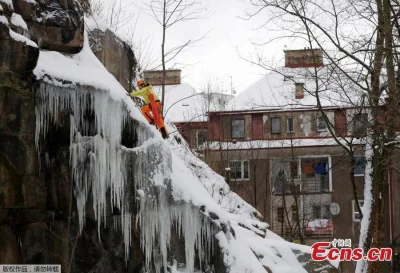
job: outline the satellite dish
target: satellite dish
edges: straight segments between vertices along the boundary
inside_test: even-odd
[[[329,209],[331,214],[335,216],[339,214],[340,210],[340,208],[339,204],[334,202],[335,203],[331,203]]]

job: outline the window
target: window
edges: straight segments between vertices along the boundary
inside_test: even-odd
[[[300,159],[302,184],[303,182],[302,190],[308,192],[329,192],[330,190],[329,161],[329,157],[305,157]]]
[[[360,222],[361,220],[361,216],[357,208],[357,206],[355,200],[352,200],[352,217],[354,222]],[[364,203],[364,201],[363,200],[359,200],[359,204],[361,208],[363,207]]]
[[[354,136],[361,137],[365,136],[366,134],[366,130],[368,123],[368,114],[366,113],[359,113],[354,116],[353,132]]]
[[[317,119],[317,130],[318,132],[322,132],[327,130],[327,126],[326,124],[323,116],[318,116]]]
[[[363,176],[365,173],[366,164],[367,162],[364,156],[358,156],[356,157],[355,158],[354,175],[357,176]]]
[[[229,161],[229,166],[232,180],[248,180],[249,178],[249,162],[247,161],[231,161],[230,163]]]
[[[271,118],[271,130],[272,134],[280,134],[281,132],[281,119],[278,117],[274,118]]]
[[[284,221],[284,212],[283,207],[278,207],[277,210],[277,219],[279,223],[283,223]]]
[[[304,83],[295,83],[295,99],[303,99],[304,97]]]
[[[244,138],[245,136],[245,124],[244,119],[239,119],[241,120],[232,120],[232,139],[237,139]]]
[[[202,129],[204,130],[196,130],[196,146],[199,147],[206,142],[207,142],[208,136],[208,130]]]
[[[289,133],[293,133],[294,131],[294,118],[292,117],[288,117],[287,120],[287,132]]]
[[[313,206],[313,219],[320,219],[321,217],[321,207],[319,206]]]
[[[317,205],[313,206],[313,211],[312,209],[313,215],[313,219],[328,219],[328,220],[332,218],[332,216],[330,212],[330,205]]]

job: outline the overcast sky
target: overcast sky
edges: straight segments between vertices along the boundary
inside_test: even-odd
[[[264,41],[277,34],[263,30],[257,29],[268,19],[268,14],[262,13],[250,20],[243,20],[238,17],[245,17],[247,12],[254,11],[254,7],[250,4],[250,0],[209,0],[208,4],[204,6],[209,17],[205,19],[177,23],[167,31],[166,46],[168,48],[191,39],[197,39],[208,33],[207,37],[180,55],[176,61],[172,61],[167,68],[172,68],[182,69],[183,75],[183,81],[188,83],[200,91],[209,79],[220,85],[223,90],[230,92],[231,78],[233,87],[238,93],[242,91],[262,76],[266,71],[243,60],[240,56],[247,57],[254,55],[257,48],[252,43],[256,41]],[[148,39],[148,45],[157,57],[161,57],[161,46],[162,28],[151,15],[147,14],[144,10],[138,11],[136,6],[135,13],[139,15],[134,36],[139,40]],[[266,55],[276,59],[283,59],[284,41],[277,41],[261,49]],[[136,0],[124,0],[130,3]]]

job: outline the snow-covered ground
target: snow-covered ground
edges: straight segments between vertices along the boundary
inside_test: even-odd
[[[168,141],[163,140],[158,132],[144,120],[138,109],[125,90],[97,59],[90,49],[86,33],[82,52],[74,55],[64,55],[57,52],[41,51],[38,63],[34,73],[41,84],[37,97],[36,114],[36,140],[38,153],[41,152],[40,139],[44,137],[51,122],[57,122],[59,112],[71,113],[70,149],[73,178],[77,186],[76,193],[78,211],[81,228],[85,225],[86,199],[91,195],[99,229],[101,222],[105,220],[106,206],[119,207],[122,214],[119,225],[124,235],[126,253],[130,248],[132,218],[124,190],[126,184],[127,170],[134,168],[140,202],[140,209],[137,220],[141,226],[141,242],[146,258],[159,256],[156,273],[162,268],[166,269],[167,253],[172,223],[178,223],[185,239],[187,268],[185,272],[193,272],[194,266],[195,244],[201,256],[201,238],[209,238],[210,243],[213,231],[217,232],[215,238],[223,254],[223,261],[231,273],[253,272],[266,272],[264,265],[274,272],[307,272],[303,262],[299,262],[299,256],[310,254],[311,248],[287,242],[268,229],[268,224],[262,222],[258,219],[259,213],[235,193],[231,192],[223,177],[218,175],[192,153],[183,139],[175,132]],[[121,132],[127,119],[137,120],[138,147],[130,149],[121,146]],[[96,123],[96,136],[85,136],[86,124],[84,118],[85,110],[93,113]],[[159,194],[156,202],[152,201],[154,187],[165,194]],[[218,228],[212,231],[201,219],[211,223]],[[133,157],[133,165],[128,166],[127,157]],[[106,197],[106,192],[111,192],[111,202]],[[205,244],[206,248],[217,247]],[[23,41],[27,38],[16,36]],[[32,46],[36,44],[26,43]]]

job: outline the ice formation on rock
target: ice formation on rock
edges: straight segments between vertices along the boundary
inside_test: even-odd
[[[121,145],[121,134],[127,119],[129,115],[126,108],[122,103],[112,100],[107,92],[90,90],[83,88],[60,87],[42,82],[37,93],[38,101],[36,108],[36,146],[39,154],[41,150],[40,141],[45,138],[50,126],[59,123],[61,114],[69,115],[70,129],[70,159],[72,178],[75,186],[80,230],[84,227],[87,200],[91,197],[93,201],[93,208],[98,225],[99,235],[101,223],[106,224],[106,207],[118,208],[121,212],[121,217],[114,217],[114,227],[121,230],[124,237],[126,255],[127,259],[131,242],[131,229],[132,213],[125,195],[130,191],[125,191],[127,184],[133,181],[127,181],[127,170],[133,170],[135,184],[138,189],[138,204],[140,209],[137,219],[141,233],[141,242],[146,258],[146,266],[148,270],[154,265],[156,272],[166,272],[167,266],[167,252],[171,235],[171,226],[175,225],[178,234],[183,236],[185,240],[185,255],[188,272],[194,271],[195,248],[201,261],[209,260],[212,243],[213,228],[207,217],[200,215],[199,209],[187,203],[177,204],[171,197],[170,173],[171,169],[171,151],[163,144],[161,139],[150,138],[151,134],[145,130],[136,132],[138,136],[138,147],[129,149]],[[107,203],[107,195],[110,191],[110,204]],[[51,160],[47,155],[47,163]]]

